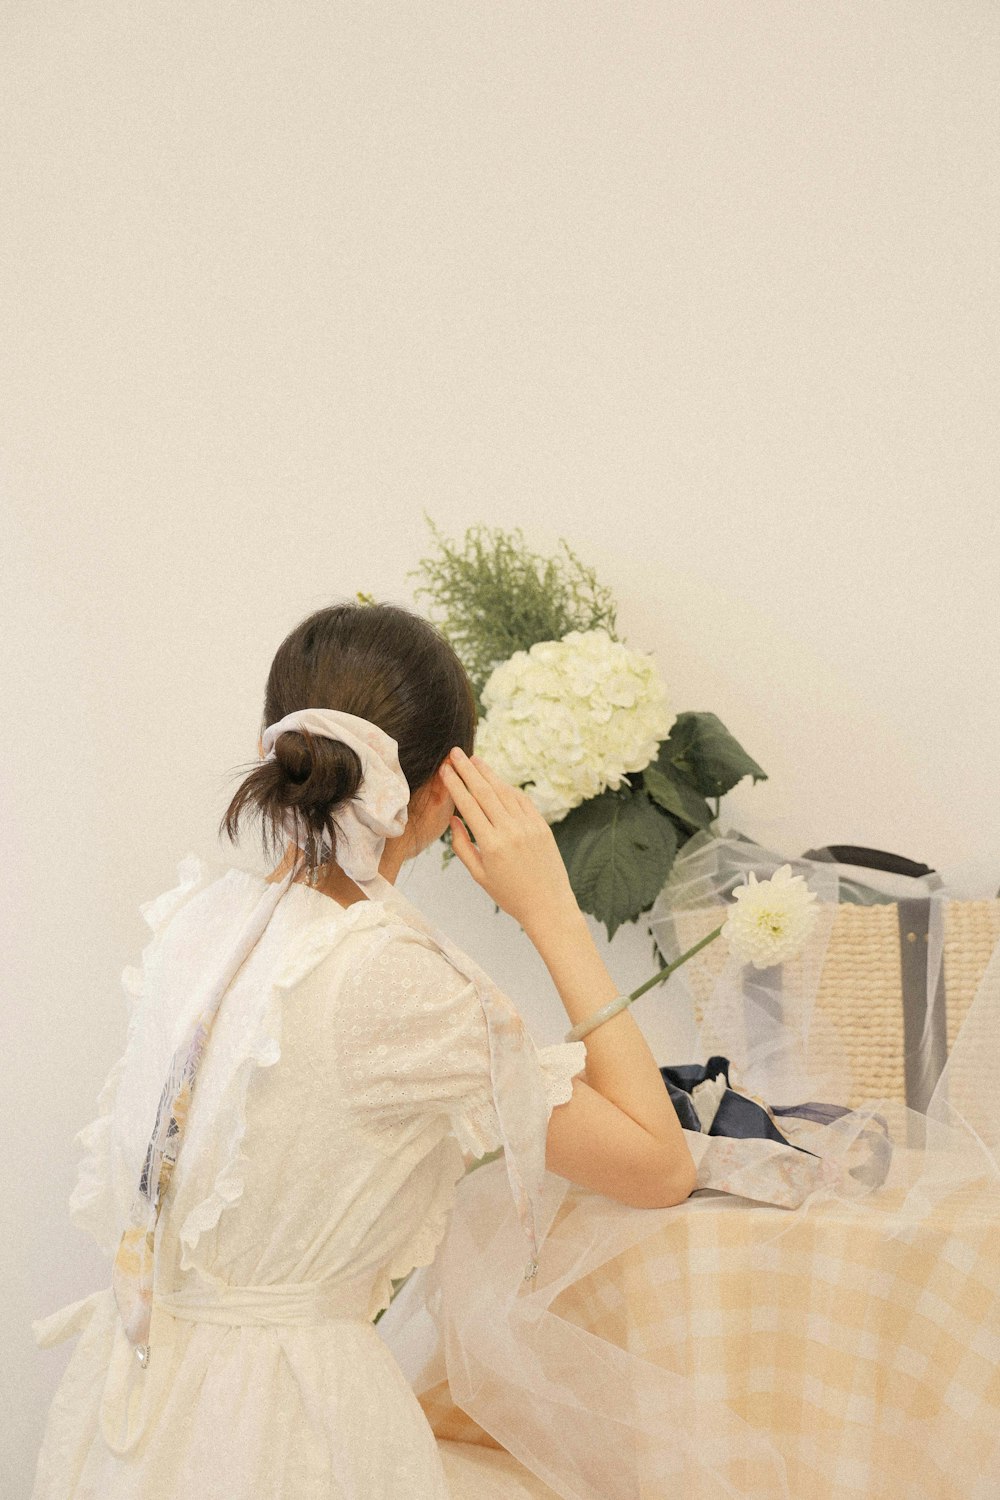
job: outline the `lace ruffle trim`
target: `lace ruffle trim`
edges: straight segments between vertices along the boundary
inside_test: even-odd
[[[481,1098],[465,1098],[450,1113],[449,1118],[452,1132],[463,1152],[479,1158],[499,1148],[502,1144],[492,1092],[485,1092]]]
[[[436,1196],[414,1237],[381,1269],[373,1287],[368,1312],[369,1318],[373,1319],[390,1304],[393,1294],[393,1281],[404,1279],[413,1271],[430,1265],[447,1230],[459,1185],[467,1170],[462,1158],[457,1156],[454,1172],[441,1177]]]
[[[215,1229],[224,1211],[238,1202],[243,1195],[248,1155],[242,1150],[247,1128],[247,1100],[250,1083],[257,1070],[274,1066],[281,1058],[281,1027],[283,994],[298,985],[343,939],[346,934],[363,926],[379,926],[386,920],[384,908],[378,903],[358,902],[336,916],[305,928],[291,947],[260,1005],[257,1024],[248,1028],[243,1049],[232,1070],[220,1112],[218,1149],[221,1163],[210,1193],[187,1212],[179,1231],[182,1271],[196,1268],[195,1251],[202,1235]]]
[[[452,1131],[464,1152],[478,1158],[498,1149],[502,1142],[492,1091],[485,1089],[481,1095],[464,1099],[451,1116]],[[573,1078],[584,1070],[586,1059],[585,1043],[581,1042],[559,1043],[535,1049],[541,1068],[548,1116],[555,1106],[566,1102],[571,1098]]]
[[[568,1102],[571,1097],[573,1079],[584,1071],[586,1063],[586,1047],[583,1041],[550,1044],[537,1049],[542,1068],[545,1086],[547,1107],[549,1116],[555,1106]]]
[[[106,1252],[113,1253],[118,1239],[111,1186],[111,1133],[114,1102],[125,1065],[124,1053],[109,1072],[97,1099],[98,1115],[73,1138],[83,1152],[79,1163],[76,1183],[69,1199],[69,1217],[75,1225],[91,1235]]]
[[[138,908],[153,936],[142,951],[139,965],[127,965],[122,969],[121,982],[128,1008],[129,1018],[125,1049],[108,1074],[96,1101],[98,1114],[73,1138],[83,1152],[79,1165],[76,1184],[69,1200],[69,1215],[72,1222],[89,1234],[109,1253],[115,1253],[119,1236],[113,1193],[111,1148],[114,1105],[135,1024],[138,1000],[142,993],[145,973],[163,932],[173,915],[209,878],[209,868],[195,855],[190,854],[177,864],[178,884]]]

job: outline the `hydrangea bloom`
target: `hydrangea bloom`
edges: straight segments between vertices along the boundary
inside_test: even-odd
[[[668,706],[666,688],[651,657],[628,649],[600,629],[570,632],[563,639],[535,643],[528,651],[518,651],[493,671],[481,692],[485,712],[477,735],[477,750],[508,782],[524,787],[549,823],[557,822],[576,806],[609,788],[618,789],[626,773],[642,771],[656,755],[660,743],[667,737],[676,717]]]
[[[803,877],[791,874],[791,864],[785,864],[769,879],[758,882],[753,871],[749,872],[748,883],[734,888],[735,903],[722,929],[731,951],[742,963],[750,962],[757,968],[767,968],[793,957],[804,944],[817,917],[816,908],[810,904],[816,900],[816,893],[809,889]]]

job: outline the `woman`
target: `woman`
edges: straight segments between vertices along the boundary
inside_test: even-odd
[[[246,815],[261,817],[266,852],[288,849],[268,878],[233,868],[214,878],[198,859],[182,863],[180,886],[143,909],[154,937],[124,981],[134,1001],[126,1050],[107,1081],[70,1211],[115,1257],[112,1285],[36,1326],[41,1343],[81,1334],[50,1414],[37,1469],[34,1500],[189,1497],[391,1497],[444,1500],[451,1494],[439,1447],[409,1385],[373,1326],[397,1279],[431,1261],[449,1221],[457,1183],[471,1161],[503,1146],[531,1283],[539,1244],[538,1193],[545,1169],[634,1208],[665,1208],[685,1200],[695,1184],[695,1164],[657,1066],[633,1018],[623,1011],[576,1042],[536,1049],[509,1000],[393,889],[402,865],[450,829],[455,853],[479,885],[523,926],[548,968],[572,1024],[584,1021],[617,993],[576,903],[550,829],[530,801],[472,754],[476,714],[469,682],[454,652],[431,625],[396,606],[343,604],[311,614],[281,643],[267,681],[260,763],[245,777],[222,822],[233,839]],[[480,1449],[485,1494],[546,1493],[538,1481],[526,1491],[502,1452]]]
[[[858,1110],[810,1105],[764,1114],[763,1140],[684,1130],[657,1065],[627,1010],[595,1024],[616,987],[597,955],[549,829],[529,800],[474,756],[474,696],[456,655],[429,624],[395,606],[345,604],[315,612],[281,643],[267,681],[259,761],[238,788],[221,826],[235,840],[244,817],[261,818],[269,876],[182,861],[179,886],[142,908],[153,938],[123,980],[133,1004],[125,1052],[108,1077],[70,1209],[113,1257],[111,1285],[35,1325],[41,1344],[80,1334],[50,1413],[37,1468],[33,1500],[312,1500],[432,1500],[562,1496],[609,1500],[677,1493],[790,1500],[794,1493],[838,1494],[840,1468],[876,1475],[878,1446],[902,1440],[922,1464],[972,1462],[996,1475],[1000,1448],[982,1458],[983,1437],[902,1411],[928,1318],[950,1295],[968,1323],[960,1279],[945,1274],[928,1302],[913,1305],[914,1348],[887,1336],[885,1364],[871,1359],[882,1308],[909,1320],[908,1241],[915,1234],[927,1275],[948,1262],[935,1212],[960,1184],[983,1184],[984,1226],[995,1206],[996,1095],[979,1084],[1000,1070],[1000,948],[969,1014],[926,1117],[905,1111],[907,1127],[927,1130],[927,1150],[896,1153],[906,1197],[867,1207],[887,1169],[877,1100]],[[862,1296],[850,1249],[803,1262],[846,1277],[842,1321],[816,1284],[817,1304],[838,1341],[816,1420],[787,1423],[817,1392],[791,1372],[791,1398],[774,1433],[736,1415],[711,1366],[686,1370],[670,1344],[709,1362],[718,1344],[771,1351],[750,1394],[754,1410],[787,1375],[747,1287],[778,1274],[802,1284],[794,1232],[787,1261],[771,1252],[802,1215],[771,1216],[749,1236],[667,1264],[660,1229],[692,1231],[711,1197],[678,1208],[696,1186],[795,1210],[832,1193],[881,1271],[878,1295]],[[539,950],[581,1040],[536,1049],[510,1000],[394,888],[402,865],[449,829],[458,859]],[[659,1359],[619,1343],[618,1308],[606,1305],[604,1331],[576,1325],[554,1304],[624,1249],[653,1247],[644,1284]],[[500,1447],[436,1439],[417,1397],[442,1376]],[[953,1411],[982,1417],[980,1329],[969,1323],[968,1380]],[[953,1247],[954,1269],[972,1265],[985,1299],[996,1274],[964,1239]],[[815,1337],[790,1322],[787,1354]],[[870,1433],[856,1416],[872,1380]],[[503,1157],[465,1175],[471,1163],[500,1150]],[[422,1267],[394,1301],[393,1284]],[[679,1276],[705,1296],[677,1293]],[[897,1379],[896,1352],[911,1360]]]

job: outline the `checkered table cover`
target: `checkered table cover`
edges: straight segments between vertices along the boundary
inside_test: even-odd
[[[994,1500],[1000,1495],[1000,1191],[981,1183],[963,1186],[935,1204],[924,1221],[892,1237],[903,1189],[885,1189],[858,1203],[819,1203],[801,1214],[706,1190],[694,1194],[650,1237],[560,1293],[552,1311],[620,1347],[687,1378],[701,1397],[722,1401],[775,1444],[785,1461],[790,1495],[807,1500]],[[455,1444],[499,1445],[453,1403],[446,1382],[419,1397],[444,1450]],[[550,1232],[556,1236],[578,1193],[571,1187]],[[547,1496],[553,1492],[525,1471],[525,1494]]]

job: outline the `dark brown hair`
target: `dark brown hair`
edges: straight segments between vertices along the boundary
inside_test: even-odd
[[[412,794],[431,778],[454,745],[472,754],[476,723],[475,697],[464,667],[449,643],[431,623],[399,605],[349,602],[326,607],[308,616],[286,636],[273,659],[266,685],[261,730],[300,708],[334,708],[371,721],[397,742],[400,766]],[[320,858],[319,845],[325,837],[336,859],[336,837],[332,812],[358,792],[362,767],[355,752],[338,740],[287,730],[276,739],[273,760],[257,761],[237,791],[218,827],[235,843],[243,815],[260,818],[265,856],[276,859],[285,845],[281,816],[292,808],[305,826],[307,859],[311,877]]]

